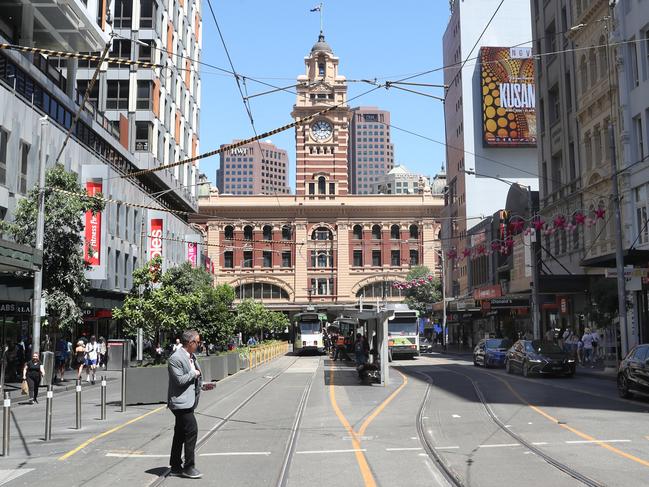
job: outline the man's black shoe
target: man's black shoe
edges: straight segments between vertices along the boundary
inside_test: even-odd
[[[200,478],[204,475],[194,467],[188,467],[184,469],[182,473],[182,477],[193,479],[198,479]]]
[[[183,469],[179,467],[171,467],[171,469],[169,475],[170,476],[175,476],[179,477],[183,475]]]

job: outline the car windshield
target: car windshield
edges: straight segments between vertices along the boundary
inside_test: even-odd
[[[531,351],[541,354],[546,354],[563,353],[562,349],[556,344],[551,342],[534,341],[528,344],[531,347]]]
[[[317,334],[321,332],[320,329],[320,322],[315,321],[317,322],[302,322],[299,325],[301,334]]]
[[[391,336],[415,336],[417,333],[417,323],[398,323],[391,322],[388,326],[388,334]]]
[[[487,349],[497,349],[504,350],[508,349],[511,345],[511,342],[507,339],[487,339],[485,345]]]

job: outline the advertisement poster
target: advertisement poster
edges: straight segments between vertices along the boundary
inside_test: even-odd
[[[197,266],[198,244],[195,242],[188,242],[188,260],[191,264],[193,268]]]
[[[483,146],[498,148],[535,147],[537,142],[536,105],[535,88],[535,62],[529,49],[519,49],[504,47],[481,47],[479,58],[480,58],[483,129]]]
[[[150,220],[149,250],[149,261],[157,257],[162,257],[163,247],[163,243],[162,239],[163,233],[163,219],[159,218],[154,218]]]
[[[89,210],[85,216],[85,234],[84,257],[85,261],[92,267],[101,266],[101,236],[102,214],[99,212],[94,214]],[[89,195],[93,196],[102,192],[102,182],[86,181],[86,189]]]

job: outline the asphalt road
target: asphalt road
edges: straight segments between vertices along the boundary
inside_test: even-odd
[[[147,405],[129,416],[147,415],[117,430],[91,433],[93,440],[62,461],[63,450],[49,457],[4,460],[0,465],[0,485],[46,484],[50,487],[77,485],[172,486],[191,484],[239,486],[305,486],[329,484],[351,486],[576,486],[580,485],[649,486],[649,402],[619,399],[612,381],[586,377],[560,379],[511,376],[500,370],[476,368],[465,359],[432,355],[414,360],[393,362],[388,388],[359,384],[354,368],[323,357],[283,357],[255,370],[230,377],[202,395],[197,415],[200,430],[197,463],[205,478],[195,481],[164,476],[174,427],[170,412]],[[441,464],[458,480],[456,484],[446,479]],[[79,447],[90,438],[79,433]],[[425,447],[432,446],[432,456]]]

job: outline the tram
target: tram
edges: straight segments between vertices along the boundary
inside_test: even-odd
[[[323,325],[326,320],[326,316],[320,313],[308,311],[308,312],[299,313],[294,316],[293,329],[294,345],[293,350],[297,353],[301,353],[305,351],[314,351],[323,354],[325,350],[323,336]]]
[[[420,355],[419,340],[419,314],[417,310],[412,310],[405,304],[395,304],[389,303],[386,308],[394,310],[394,315],[388,322],[388,338],[389,360],[391,361],[393,356],[404,356],[412,358]]]

